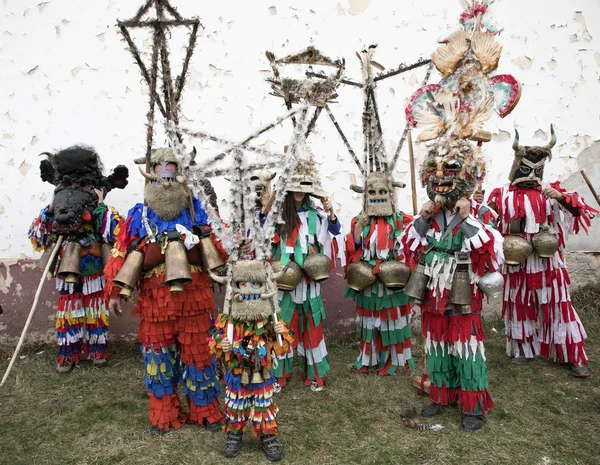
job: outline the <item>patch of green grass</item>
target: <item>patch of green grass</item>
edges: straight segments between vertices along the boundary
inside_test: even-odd
[[[485,321],[488,338],[486,346],[491,394],[495,404],[483,429],[472,434],[460,430],[460,415],[455,408],[446,408],[434,420],[447,428],[441,432],[417,432],[402,425],[399,414],[413,407],[420,408],[429,401],[412,387],[409,372],[392,378],[351,374],[348,367],[359,352],[357,341],[337,340],[329,344],[332,369],[326,390],[314,394],[296,377],[276,398],[279,407],[280,439],[284,447],[286,464],[522,464],[589,464],[598,462],[595,447],[600,436],[600,289],[586,288],[574,293],[573,300],[589,335],[586,347],[590,359],[591,379],[573,379],[566,368],[540,359],[526,366],[514,366],[506,356],[502,322],[496,319]],[[0,464],[217,464],[247,464],[268,463],[250,433],[245,434],[243,450],[238,458],[226,460],[222,455],[225,439],[222,433],[210,433],[190,424],[163,437],[151,436],[148,432],[146,395],[142,379],[143,368],[137,345],[117,343],[111,346],[112,359],[108,368],[99,370],[84,362],[72,374],[62,377],[54,373],[54,347],[28,345],[5,386],[0,391]],[[12,348],[0,348],[0,371],[5,370]],[[414,356],[417,367],[420,359],[420,347],[415,343]]]

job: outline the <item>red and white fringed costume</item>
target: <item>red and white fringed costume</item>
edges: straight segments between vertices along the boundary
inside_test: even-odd
[[[167,432],[171,427],[178,429],[184,421],[200,424],[212,424],[220,422],[222,418],[218,398],[220,390],[216,375],[215,361],[208,346],[215,304],[208,275],[201,267],[201,258],[197,245],[188,249],[187,254],[192,282],[185,284],[182,293],[172,293],[169,286],[164,283],[165,271],[164,259],[158,242],[151,243],[143,241],[136,248],[145,252],[144,271],[138,283],[139,294],[133,314],[139,314],[140,320],[138,336],[142,343],[141,350],[145,366],[145,381],[150,403],[150,421],[151,425]],[[114,299],[120,291],[114,283],[114,278],[123,265],[131,244],[138,239],[148,237],[142,219],[143,206],[139,203],[131,209],[116,241],[113,256],[106,267],[107,295]],[[171,221],[163,221],[151,208],[147,206],[147,217],[158,229],[159,234],[177,229],[179,225],[189,230],[195,225],[206,225],[207,216],[198,199],[194,199],[195,217],[192,221],[189,209],[185,208],[178,217]],[[186,419],[177,394],[177,386],[181,380],[187,400],[189,414]],[[223,257],[227,257],[219,242],[213,239]]]
[[[505,280],[503,299],[503,315],[507,340],[507,356],[532,358],[540,354],[555,361],[577,365],[587,365],[587,356],[584,348],[585,330],[572,304],[568,288],[570,281],[564,258],[565,235],[577,233],[582,229],[586,231],[596,211],[587,205],[577,193],[568,193],[556,182],[533,188],[525,188],[508,185],[496,189],[490,194],[488,202],[498,213],[499,229],[504,236],[509,235],[511,221],[522,218],[523,232],[521,236],[529,241],[544,227],[558,239],[558,249],[552,258],[540,258],[535,249],[520,265],[503,265],[502,270]],[[571,211],[556,200],[545,198],[540,191],[547,186],[560,191]]]
[[[493,403],[487,389],[488,385],[484,345],[485,336],[481,322],[482,294],[476,284],[486,271],[495,271],[503,261],[502,238],[497,231],[482,223],[472,215],[461,221],[457,214],[442,207],[428,224],[420,215],[407,228],[401,237],[405,259],[414,266],[425,247],[432,247],[425,255],[425,273],[429,278],[424,300],[421,304],[422,312],[422,333],[426,340],[424,349],[427,355],[427,366],[431,382],[430,399],[434,404],[447,405],[458,401],[461,412],[471,415],[480,415],[492,407]],[[471,314],[461,314],[457,306],[449,302],[456,265],[454,252],[470,252],[472,263],[469,268],[471,283]]]

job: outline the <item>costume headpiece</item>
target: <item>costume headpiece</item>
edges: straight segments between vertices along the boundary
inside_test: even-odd
[[[551,160],[552,155],[551,150],[556,142],[556,135],[552,124],[550,128],[551,134],[551,138],[549,142],[546,146],[519,146],[519,134],[515,129],[515,136],[512,147],[514,151],[514,159],[509,176],[510,184],[518,184],[528,186],[533,186],[541,184],[543,177],[543,171],[546,160]]]

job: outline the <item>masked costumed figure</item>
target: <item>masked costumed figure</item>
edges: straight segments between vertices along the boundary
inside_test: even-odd
[[[413,368],[411,350],[409,321],[411,313],[410,299],[402,291],[410,275],[410,269],[405,263],[399,240],[400,234],[413,218],[394,209],[394,187],[403,187],[401,183],[393,182],[386,172],[373,171],[367,176],[364,188],[353,185],[352,189],[358,192],[364,192],[363,211],[351,221],[351,230],[346,239],[347,263],[346,271],[348,283],[344,296],[352,298],[356,303],[358,329],[360,336],[360,353],[353,366],[353,370],[362,373],[376,372],[381,375],[393,375],[399,370]]]
[[[113,174],[107,177],[102,174],[102,164],[93,147],[73,146],[54,154],[46,152],[47,158],[40,163],[41,179],[55,185],[54,196],[50,205],[43,209],[30,227],[29,236],[35,251],[42,251],[49,256],[59,235],[64,237],[58,256],[58,262],[50,268],[56,276],[56,285],[59,295],[56,317],[56,328],[58,332],[58,360],[57,373],[68,374],[82,357],[93,361],[93,367],[104,367],[108,358],[107,342],[109,314],[105,304],[103,291],[105,283],[103,270],[110,253],[120,219],[116,211],[103,202],[105,196],[112,188],[124,188],[127,184],[128,170],[123,164],[116,167]]]
[[[230,304],[231,314],[221,313],[216,319],[216,332],[212,346],[214,353],[218,356],[224,355],[227,368],[225,379],[226,389],[224,413],[224,428],[227,433],[227,441],[224,453],[225,457],[234,457],[238,455],[242,444],[242,436],[249,422],[254,437],[260,438],[262,448],[269,460],[280,460],[283,456],[277,438],[277,414],[278,410],[273,398],[274,387],[276,380],[271,370],[277,362],[277,356],[283,356],[289,349],[292,339],[283,323],[276,320],[274,315],[279,313],[276,284],[266,275],[271,275],[270,266],[265,260],[239,260],[232,264],[230,278],[214,276],[213,279],[223,284],[227,283],[227,292],[226,303]],[[231,334],[227,334],[228,324],[233,327]],[[277,340],[277,335],[281,335],[281,346]]]
[[[215,362],[208,345],[212,323],[212,312],[216,309],[206,269],[222,266],[225,255],[207,223],[207,215],[198,199],[191,197],[176,156],[171,148],[153,149],[151,156],[151,173],[140,170],[149,181],[145,187],[145,204],[137,204],[130,211],[117,237],[111,260],[107,266],[107,294],[111,299],[110,306],[120,313],[120,299],[129,295],[136,286],[140,290],[133,313],[140,315],[139,336],[144,361],[145,381],[150,403],[151,431],[159,434],[181,426],[182,421],[206,425],[208,429],[215,430],[220,428],[222,416],[218,400],[220,389],[216,377]],[[183,414],[176,387],[181,380],[190,413],[187,417]],[[139,164],[146,162],[143,158],[135,161]]]
[[[514,357],[513,363],[522,364],[540,354],[549,359],[569,364],[573,375],[579,377],[589,377],[584,341],[586,332],[571,302],[568,286],[570,280],[564,258],[565,236],[587,229],[596,211],[587,205],[577,193],[569,193],[558,182],[543,183],[544,164],[551,158],[551,150],[556,142],[555,130],[551,127],[552,140],[545,146],[520,146],[517,132],[513,145],[515,156],[509,177],[510,183],[493,191],[489,197],[488,204],[498,212],[500,232],[505,236],[504,247],[506,260],[502,271],[505,277],[503,299],[503,315],[507,340],[507,355]]]
[[[279,294],[278,298],[284,321],[294,334],[294,344],[301,359],[302,375],[306,385],[315,391],[321,391],[330,368],[323,333],[322,322],[326,318],[321,293],[321,282],[329,277],[329,270],[334,267],[336,257],[345,262],[345,248],[340,224],[335,215],[330,201],[322,190],[313,158],[299,160],[286,187],[287,192],[283,205],[283,219],[285,223],[278,225],[273,241],[274,245],[273,260],[280,262],[273,264],[286,270],[285,274],[278,280]],[[279,385],[284,386],[292,374],[293,347],[280,360],[275,372]],[[325,212],[315,206],[312,197],[321,198]]]

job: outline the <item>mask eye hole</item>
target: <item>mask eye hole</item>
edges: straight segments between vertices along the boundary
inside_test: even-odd
[[[460,164],[456,161],[448,161],[450,162],[445,162],[443,166],[444,168],[444,170],[449,171],[455,172],[460,170]]]
[[[535,169],[535,173],[537,177],[541,177],[541,176],[543,172],[543,167],[540,167]]]
[[[377,192],[373,189],[371,189],[368,191],[369,195],[375,195],[376,193]]]
[[[522,173],[527,175],[528,174],[531,172],[531,168],[522,165],[519,167],[519,171]]]
[[[387,194],[387,190],[383,189],[382,188],[379,192],[380,195],[385,195]]]

